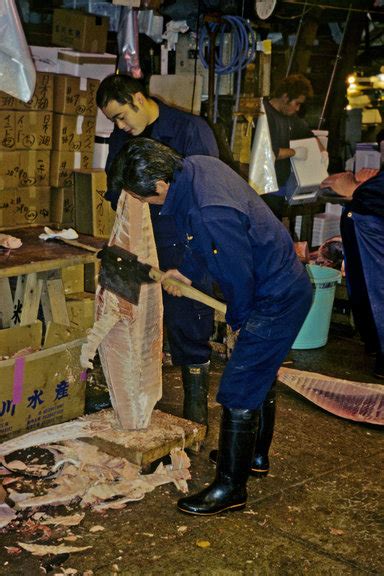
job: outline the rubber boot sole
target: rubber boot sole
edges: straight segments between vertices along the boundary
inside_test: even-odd
[[[222,513],[222,512],[231,511],[238,511],[244,509],[246,505],[246,501],[242,503],[230,505],[213,512],[197,512],[186,510],[178,506],[177,507],[179,511],[192,515],[207,516],[211,516]]]

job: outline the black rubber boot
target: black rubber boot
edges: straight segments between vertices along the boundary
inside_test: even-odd
[[[261,477],[266,476],[269,472],[269,459],[268,455],[273,436],[276,406],[276,394],[274,384],[268,393],[258,413],[258,427],[255,446],[255,452],[252,461],[250,471],[250,476]],[[219,450],[215,449],[209,453],[209,460],[216,464],[218,451]]]
[[[255,446],[255,451],[252,462],[250,474],[253,476],[260,477],[267,476],[269,472],[269,458],[268,456],[273,436],[275,420],[276,404],[276,393],[273,385],[266,397],[260,409],[258,428]]]
[[[256,434],[257,411],[242,409],[231,409],[223,408],[220,432],[218,459],[215,479],[209,487],[194,495],[180,499],[177,507],[183,512],[196,515],[213,515],[226,510],[238,510],[245,507],[247,496],[246,485],[249,475],[250,466],[253,453]]]
[[[181,368],[184,393],[183,412],[183,417],[194,422],[206,425],[208,424],[208,400],[209,374],[210,361],[202,364],[183,365]]]

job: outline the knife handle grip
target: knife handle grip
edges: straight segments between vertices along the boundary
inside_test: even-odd
[[[193,287],[183,283],[175,279],[169,278],[168,277],[167,282],[170,285],[177,286],[180,290],[183,296],[205,304],[210,307],[226,315],[226,304],[216,299]],[[152,267],[149,273],[150,278],[151,278],[157,282],[161,282],[163,272],[160,270]]]

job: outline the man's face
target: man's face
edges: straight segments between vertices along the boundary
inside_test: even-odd
[[[162,180],[159,180],[156,185],[156,191],[158,195],[150,196],[146,197],[142,197],[130,190],[125,191],[134,198],[138,200],[142,203],[145,203],[157,205],[163,205],[165,201],[169,187],[169,184]]]
[[[114,100],[109,101],[107,105],[102,110],[106,117],[112,121],[118,128],[123,130],[133,136],[137,136],[141,134],[148,125],[149,121],[145,105],[145,99],[140,92],[133,95],[133,103],[138,109],[134,109],[129,103],[122,104]]]
[[[297,98],[290,100],[287,94],[282,95],[282,105],[281,110],[282,114],[287,116],[291,116],[297,113],[300,109],[301,105],[305,103],[306,97],[303,95],[299,95]]]

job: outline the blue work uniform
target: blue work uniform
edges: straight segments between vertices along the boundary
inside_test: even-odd
[[[292,241],[286,229],[249,185],[229,167],[218,159],[204,156],[194,156],[184,159],[182,170],[175,174],[161,212],[161,217],[174,216],[181,241],[185,241],[186,247],[183,261],[178,270],[194,282],[199,282],[201,276],[208,272],[219,285],[227,304],[226,320],[234,330],[240,329],[236,345],[223,373],[217,397],[218,402],[228,408],[257,409],[261,405],[276,376],[277,371],[292,345],[309,310],[312,300],[312,288],[305,269],[296,256]]]
[[[174,298],[163,291],[164,318],[172,360],[174,365],[203,364],[209,360],[211,352],[209,340],[213,330],[214,313],[211,308],[187,298]],[[219,151],[213,132],[204,119],[168,106],[158,100],[159,115],[155,122],[148,126],[140,136],[146,136],[170,146],[183,156],[198,154],[218,157]],[[160,268],[166,270],[179,267],[184,255],[184,243],[179,241],[173,217],[159,218],[160,206],[151,205],[150,210]],[[116,126],[110,137],[109,152],[106,165],[107,172],[116,155],[131,136]],[[207,293],[212,293],[212,282],[207,274],[195,287]],[[108,190],[105,196],[115,209],[121,191]]]
[[[341,219],[341,229],[346,269],[347,287],[355,322],[363,340],[368,348],[384,354],[384,235],[384,171],[380,171],[378,175],[368,180],[359,186],[353,194],[352,201],[345,206]]]

